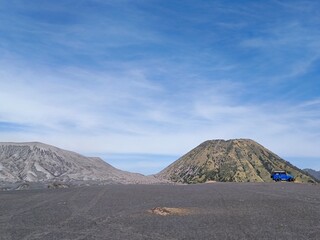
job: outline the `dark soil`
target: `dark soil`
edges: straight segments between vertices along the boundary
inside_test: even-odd
[[[196,185],[113,185],[58,189],[7,191],[0,192],[0,239],[16,240],[33,239],[131,239],[218,239],[319,239],[320,233],[320,186],[309,184],[281,183],[213,183]],[[152,213],[152,209],[168,210],[169,214],[165,216]],[[181,209],[186,210],[188,214],[180,214]]]

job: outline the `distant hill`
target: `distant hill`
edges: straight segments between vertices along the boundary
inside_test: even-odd
[[[316,179],[307,175],[301,170],[278,156],[254,141],[249,139],[235,139],[233,140],[210,140],[204,142],[183,156],[156,175],[156,177],[182,183],[201,183],[209,181],[232,182],[271,182],[270,173],[274,170],[285,170],[296,178],[296,182],[316,182]]]
[[[311,169],[303,169],[306,173],[307,171],[307,173],[315,178],[320,181],[320,171],[318,171]]]
[[[149,177],[139,174],[126,172],[115,168],[99,158],[94,158],[86,157],[76,153],[41,143],[33,142],[35,143],[0,143],[0,182],[5,182],[9,183],[22,182],[38,183],[58,181],[63,183],[49,186],[59,186],[63,187],[67,184],[82,183],[120,183],[124,184],[133,183],[154,183],[160,181],[153,177]]]

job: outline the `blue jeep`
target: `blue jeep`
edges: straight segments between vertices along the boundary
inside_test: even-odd
[[[272,171],[271,177],[273,180],[277,182],[278,181],[286,181],[290,182],[295,180],[293,176],[287,173],[285,172],[287,171],[274,171],[273,173]]]

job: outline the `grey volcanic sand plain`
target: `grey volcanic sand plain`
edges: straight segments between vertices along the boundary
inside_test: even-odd
[[[0,192],[0,239],[146,239],[319,239],[320,233],[320,185],[285,183],[213,183],[196,185],[113,185],[47,190],[48,189]],[[170,215],[164,216],[153,214],[149,210],[156,207],[181,208],[186,210],[185,214]]]

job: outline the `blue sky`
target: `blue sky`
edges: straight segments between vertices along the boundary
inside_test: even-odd
[[[100,156],[113,165],[122,169],[148,174],[155,173],[202,142],[209,139],[252,138],[300,168],[311,167],[320,171],[320,3],[313,1],[271,1],[137,0],[46,1],[42,0],[24,1],[0,1],[0,141],[40,141],[87,155]]]

